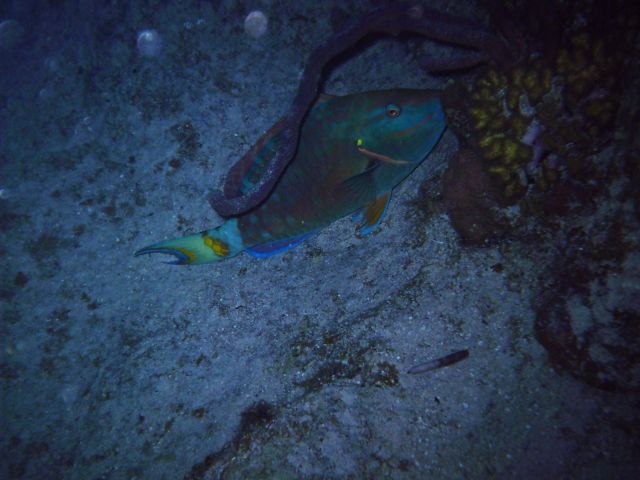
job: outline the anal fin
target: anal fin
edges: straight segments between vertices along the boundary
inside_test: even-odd
[[[372,202],[359,211],[353,218],[361,222],[357,232],[361,235],[367,235],[373,231],[380,224],[389,204],[392,192],[388,191],[378,196],[373,202]]]

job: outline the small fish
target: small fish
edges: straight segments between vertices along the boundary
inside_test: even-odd
[[[302,126],[297,152],[268,198],[254,209],[228,219],[218,227],[195,234],[150,245],[136,252],[136,256],[157,253],[175,256],[174,264],[204,264],[232,257],[243,251],[258,257],[266,257],[292,248],[338,219],[355,212],[354,217],[360,221],[359,232],[365,236],[378,226],[390,200],[392,190],[424,160],[439,140],[445,128],[445,120],[438,90],[395,89],[360,93],[341,97],[321,95],[309,112]],[[277,122],[231,170],[225,188],[227,196],[242,195],[258,182],[270,160],[275,156],[280,140],[281,122]]]
[[[457,351],[442,357],[418,364],[410,368],[407,372],[409,374],[418,374],[437,369],[454,364],[463,360],[469,356],[469,350],[463,350]]]

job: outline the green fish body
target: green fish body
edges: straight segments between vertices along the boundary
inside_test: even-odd
[[[360,93],[341,97],[322,95],[310,110],[302,126],[297,152],[267,199],[253,210],[228,219],[218,227],[195,234],[154,244],[137,251],[136,255],[159,253],[175,255],[177,264],[202,264],[229,258],[243,251],[259,257],[267,256],[292,248],[327,225],[354,212],[361,222],[360,232],[365,235],[377,226],[388,204],[392,190],[424,160],[438,141],[446,127],[438,91],[429,90],[395,89]],[[259,180],[266,166],[278,149],[280,123],[276,123],[230,172],[225,191],[230,196],[245,193]]]

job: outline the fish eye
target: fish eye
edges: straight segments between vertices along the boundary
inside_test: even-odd
[[[386,115],[392,118],[398,117],[400,115],[401,111],[399,106],[395,104],[388,104],[386,107]]]

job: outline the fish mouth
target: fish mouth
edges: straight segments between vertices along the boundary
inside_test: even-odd
[[[360,152],[369,158],[374,160],[379,161],[393,165],[407,165],[413,163],[409,161],[396,159],[388,156],[365,148],[361,146],[357,146],[359,152]]]
[[[181,250],[176,248],[158,247],[146,247],[135,252],[134,256],[136,257],[144,255],[153,254],[163,254],[173,256],[175,259],[175,261],[162,262],[166,264],[177,265],[185,265],[191,263],[191,256],[187,253]]]

